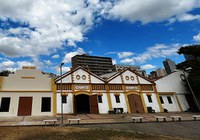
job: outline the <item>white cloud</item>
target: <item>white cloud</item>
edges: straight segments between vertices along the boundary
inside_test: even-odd
[[[126,59],[119,61],[122,63],[131,63],[135,60],[127,58]]]
[[[13,71],[18,70],[16,69],[21,69],[23,65],[24,66],[33,66],[34,64],[30,62],[26,61],[16,61],[16,62],[6,59],[7,60],[2,59],[4,60],[0,63],[0,71],[6,70]]]
[[[126,58],[131,56],[135,53],[129,52],[121,52],[117,53],[118,57],[121,58]]]
[[[129,63],[133,64],[140,63],[138,64],[144,63],[148,60],[155,58],[159,58],[164,57],[165,59],[165,57],[178,55],[177,52],[181,45],[179,44],[173,44],[169,45],[161,44],[155,44],[154,46],[147,48],[147,51],[143,52],[145,53],[134,55],[133,57],[124,59],[119,62],[124,63]]]
[[[63,66],[62,69],[62,74],[66,73],[66,72],[70,71],[70,67]],[[56,71],[59,76],[60,74],[60,67],[56,67]]]
[[[6,56],[13,57],[25,57],[23,56],[37,57],[40,55],[47,55],[55,53],[57,49],[61,49],[62,43],[69,46],[76,46],[76,42],[81,42],[85,40],[85,33],[94,26],[95,23],[100,21],[103,17],[110,18],[114,18],[122,20],[128,20],[132,22],[139,21],[143,23],[162,21],[171,18],[178,18],[181,20],[190,20],[199,19],[199,15],[195,16],[187,13],[189,11],[200,6],[199,0],[169,0],[165,1],[159,0],[110,0],[106,1],[94,0],[80,0],[76,1],[72,0],[63,1],[53,0],[49,1],[43,0],[36,0],[32,1],[22,0],[13,2],[12,0],[7,0],[0,3],[0,18],[4,21],[1,25],[9,26],[8,18],[18,23],[29,25],[27,26],[19,27],[2,30],[0,28],[0,53]],[[131,54],[119,54],[120,58],[130,57]]]
[[[52,62],[49,60],[44,60],[44,63],[47,65],[52,65]]]
[[[1,2],[0,8],[0,18],[5,22],[5,26],[9,26],[8,18],[14,21],[23,24],[25,23],[30,26],[12,28],[5,30],[0,30],[0,53],[12,57],[31,56],[48,55],[56,51],[57,48],[60,48],[63,42],[70,46],[76,46],[76,43],[85,40],[84,34],[91,28],[93,27],[95,20],[96,13],[100,13],[99,11],[103,8],[99,0],[92,1],[88,1],[86,5],[84,0],[75,1],[73,0],[62,1],[54,0],[49,1],[43,0],[39,0],[29,1],[25,0],[17,1],[8,0]],[[7,35],[12,34],[12,37]]]
[[[196,34],[198,35],[193,36],[193,40],[198,41],[196,42],[200,42],[200,33]]]
[[[78,48],[76,51],[72,52],[66,53],[64,58],[63,61],[65,63],[70,63],[71,62],[71,58],[74,56],[79,54],[80,55],[85,53],[85,52],[82,48]]]
[[[113,65],[117,64],[117,60],[113,59],[112,58],[112,63]]]
[[[200,20],[200,15],[195,15],[187,14],[183,14],[177,18],[179,19],[177,20],[182,21],[187,21],[196,20]]]
[[[55,59],[59,58],[59,55],[53,55],[52,58]]]
[[[184,0],[166,0],[168,1],[156,0],[118,0],[120,1],[116,1],[113,7],[114,8],[111,8],[109,12],[109,16],[112,18],[123,20],[127,20],[131,22],[141,21],[143,24],[151,22],[158,22],[163,21],[170,18],[174,16],[180,15],[188,12],[197,7],[200,7],[200,3],[199,0],[188,0],[190,1]]]
[[[156,66],[149,64],[145,64],[147,65],[143,65],[142,64],[141,69],[146,70],[152,69],[156,68]]]
[[[8,60],[6,61],[5,61],[1,63],[3,67],[11,67],[15,64],[14,63],[13,61]]]

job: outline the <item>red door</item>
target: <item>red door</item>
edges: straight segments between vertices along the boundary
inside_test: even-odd
[[[90,96],[90,113],[93,114],[99,114],[98,105],[97,99],[97,95],[94,95]]]
[[[20,97],[19,100],[18,115],[19,116],[30,116],[32,111],[32,97]]]

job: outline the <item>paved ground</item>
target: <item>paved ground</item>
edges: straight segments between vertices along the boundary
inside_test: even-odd
[[[200,139],[200,129],[199,131],[200,126],[200,122],[190,121],[185,121],[183,122],[167,122],[151,123],[153,122],[147,123],[129,123],[111,124],[101,124],[85,125],[81,125],[77,126],[73,125],[76,127],[96,128],[103,129],[112,129],[121,131],[136,132],[146,134],[169,136],[176,137],[191,139],[198,140]]]
[[[65,125],[69,125],[67,121],[68,118],[80,118],[81,120],[79,125],[77,125],[76,126],[76,122],[72,122],[75,124],[70,126],[77,127],[90,127],[108,129],[113,129],[121,131],[127,131],[143,133],[148,134],[162,135],[171,136],[178,136],[184,138],[196,139],[200,139],[200,121],[194,121],[192,116],[198,114],[194,113],[156,113],[148,114],[150,113],[146,113],[142,114],[108,114],[104,115],[98,114],[88,114],[68,115],[64,115],[64,123]],[[60,116],[56,117],[51,117],[45,116],[43,117],[0,117],[0,126],[16,126],[37,125],[44,125],[43,119],[58,119],[57,125],[60,125]],[[143,123],[134,123],[132,119],[130,118],[133,116],[139,116],[143,117]],[[156,120],[154,116],[165,116],[167,117],[166,122],[156,122]],[[172,120],[169,116],[177,116],[177,115],[182,117],[182,121],[180,122],[172,122]]]

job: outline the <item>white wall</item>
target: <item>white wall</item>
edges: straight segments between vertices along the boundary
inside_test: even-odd
[[[17,116],[18,114],[19,97],[32,97],[32,111],[31,116],[52,116],[53,114],[53,105],[54,107],[53,98],[53,93],[51,92],[39,92],[41,93],[35,92],[19,92],[15,93],[9,92],[1,92],[0,95],[0,105],[1,103],[1,98],[4,97],[11,97],[10,104],[9,112],[0,112],[0,116]],[[51,97],[51,112],[41,112],[41,109],[42,97]]]
[[[182,75],[182,71],[179,71],[175,72],[155,81],[158,92],[175,92],[181,94],[186,94],[189,92],[186,89],[184,85],[184,82],[181,80],[180,75],[181,73]]]
[[[114,93],[110,93],[112,105],[113,108],[123,108],[124,113],[125,112],[129,112],[127,110],[126,100],[125,99],[125,95],[122,93],[121,92],[119,97],[120,99],[120,103],[116,103],[116,101]]]
[[[23,69],[21,70],[17,70],[15,74],[11,74],[7,77],[4,77],[2,87],[1,91],[2,90],[10,91],[15,90],[19,90],[38,91],[51,91],[52,84],[52,80],[50,77],[49,79],[47,75],[40,73],[42,72],[35,69]],[[29,78],[22,78],[24,77],[31,77]]]
[[[110,83],[117,84],[121,84],[122,82],[120,75],[116,77],[109,82]]]
[[[175,95],[158,95],[162,97],[164,103],[162,104],[163,108],[168,110],[170,112],[176,111],[180,111],[177,101]],[[172,104],[169,103],[167,97],[169,96],[171,98],[172,102]]]
[[[101,114],[108,114],[109,107],[108,102],[107,95],[108,94],[104,93],[102,95],[102,103],[98,103],[98,107],[100,115]]]
[[[180,101],[180,105],[181,105],[183,111],[186,111],[190,108],[186,99],[185,95],[181,94],[177,94],[178,100]]]
[[[151,103],[148,101],[147,94],[143,93],[144,100],[146,105],[146,107],[153,107],[151,108],[155,110],[155,112],[160,112],[160,110],[159,105],[157,100],[156,95],[155,93],[151,93],[152,102]]]
[[[66,95],[67,101],[67,103],[63,103],[63,113],[66,114],[72,114],[73,112],[73,94],[72,93],[68,93],[67,97]],[[61,97],[60,93],[57,93],[57,113],[61,113]]]

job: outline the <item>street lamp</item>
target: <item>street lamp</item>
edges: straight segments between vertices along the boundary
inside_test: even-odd
[[[60,90],[61,104],[61,125],[63,125],[63,109],[62,96],[62,67],[64,64],[65,63],[61,63],[59,67],[60,67],[60,76],[61,78],[60,83],[61,87],[60,85]]]
[[[198,102],[196,98],[192,88],[186,75],[185,72],[187,72],[193,69],[190,67],[185,69],[184,68],[183,72],[185,80],[191,92],[194,99],[196,106],[197,104],[198,110],[199,111],[200,111],[200,107]]]

